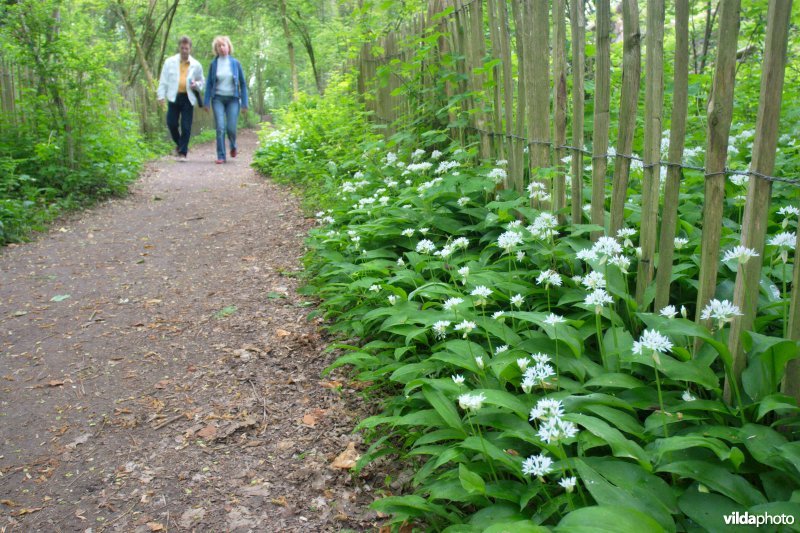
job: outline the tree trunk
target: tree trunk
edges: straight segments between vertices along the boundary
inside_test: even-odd
[[[285,38],[287,43],[287,48],[289,59],[292,84],[292,101],[296,100],[299,94],[299,81],[296,63],[294,46],[289,28],[286,6],[286,0],[280,0],[280,4],[281,20]]]

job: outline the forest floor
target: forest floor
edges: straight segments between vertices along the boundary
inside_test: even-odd
[[[320,375],[335,356],[323,350],[329,342],[318,321],[307,320],[314,303],[297,293],[304,237],[313,220],[304,217],[295,198],[283,188],[257,175],[248,165],[258,142],[253,132],[241,132],[239,157],[215,166],[213,144],[193,148],[184,164],[165,158],[151,163],[130,195],[60,221],[34,242],[7,247],[0,258],[0,531],[330,531],[374,529],[381,520],[367,508],[388,472],[353,476],[351,456],[365,448],[352,428],[367,409],[355,385],[341,374]]]

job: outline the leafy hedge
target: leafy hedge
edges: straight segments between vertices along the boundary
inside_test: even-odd
[[[779,391],[786,362],[798,356],[797,344],[781,337],[785,322],[786,286],[792,268],[786,253],[796,242],[797,211],[789,206],[774,212],[768,258],[753,258],[731,246],[739,243],[738,201],[728,206],[718,298],[704,310],[715,322],[711,331],[685,318],[694,314],[700,234],[691,220],[685,220],[677,243],[673,304],[656,312],[642,312],[631,295],[637,263],[635,226],[593,242],[588,239],[595,226],[562,224],[553,214],[530,207],[530,197],[546,198],[548,192],[531,185],[526,195],[495,189],[506,173],[502,162],[474,166],[474,152],[448,147],[444,132],[429,131],[412,145],[378,141],[331,150],[326,136],[319,146],[309,141],[319,130],[313,113],[296,122],[287,112],[285,128],[264,138],[261,157],[285,177],[327,185],[319,227],[310,233],[309,285],[322,300],[320,311],[343,341],[331,347],[346,352],[330,367],[351,366],[381,405],[381,413],[358,424],[372,442],[357,466],[361,469],[385,456],[398,457],[415,471],[405,495],[385,493],[373,507],[392,516],[389,522],[449,531],[682,531],[723,529],[729,512],[800,517],[800,444],[797,440],[798,405]],[[738,260],[768,261],[760,289],[758,330],[744,334],[748,360],[742,387],[725,396],[722,385],[730,369],[726,324],[738,311],[728,300]],[[685,218],[696,216],[702,196],[697,182],[683,197]],[[632,197],[627,220],[639,219]]]

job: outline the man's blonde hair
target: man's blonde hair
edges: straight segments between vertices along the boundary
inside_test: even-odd
[[[218,36],[213,39],[212,46],[212,51],[215,56],[219,56],[218,48],[220,44],[227,44],[229,50],[229,54],[232,55],[233,53],[233,46],[228,36]]]

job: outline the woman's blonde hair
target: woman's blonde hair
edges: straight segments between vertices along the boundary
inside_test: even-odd
[[[228,36],[218,36],[213,39],[212,46],[212,51],[215,56],[219,56],[218,49],[219,44],[227,44],[229,50],[228,51],[231,56],[233,53],[233,46]]]

